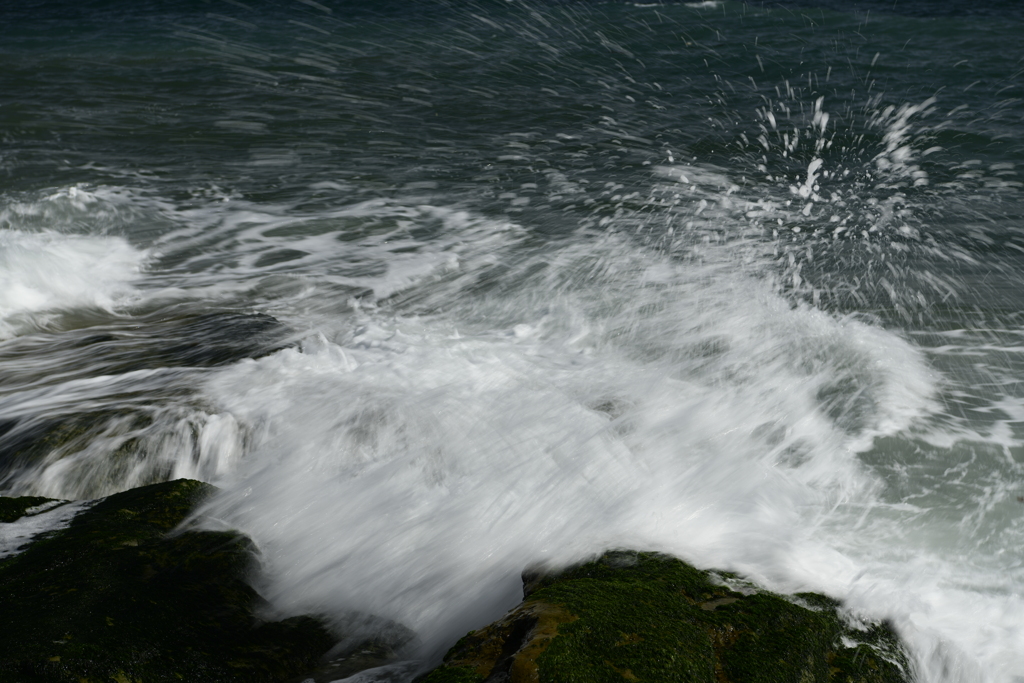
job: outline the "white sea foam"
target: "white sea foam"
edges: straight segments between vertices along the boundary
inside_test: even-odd
[[[887,504],[883,481],[857,458],[879,437],[903,433],[937,408],[933,399],[941,380],[918,350],[889,331],[784,300],[758,266],[762,247],[741,241],[700,246],[688,260],[641,248],[616,234],[579,235],[529,257],[512,233],[468,216],[455,225],[475,226],[457,243],[464,254],[483,254],[422,275],[404,286],[424,315],[398,314],[366,304],[344,319],[316,318],[320,330],[301,346],[211,375],[203,393],[251,438],[252,450],[240,457],[208,513],[251,534],[267,554],[263,589],[284,610],[324,610],[351,624],[352,612],[393,619],[416,630],[428,656],[517,602],[520,570],[533,562],[566,563],[615,545],[665,550],[704,565],[734,569],[778,590],[820,590],[845,600],[863,617],[892,619],[913,648],[922,681],[1011,681],[1023,667],[1016,613],[1015,578],[998,579],[1000,563],[977,546],[978,562],[957,562],[955,547],[936,539],[950,527],[909,504]],[[730,217],[766,206],[739,195],[726,176],[701,167],[676,167],[659,171],[680,184],[685,173],[709,231],[729,224]],[[481,282],[516,283],[482,296],[473,289]],[[920,438],[939,438],[930,427]]]
[[[21,552],[30,545],[34,538],[44,533],[66,528],[78,513],[91,504],[90,502],[68,503],[63,501],[44,506],[39,509],[29,509],[24,516],[10,523],[0,523],[0,559],[10,557]]]
[[[311,337],[302,347],[236,365],[211,376],[204,393],[253,432],[255,445],[206,512],[253,535],[266,554],[266,591],[283,609],[370,613],[415,629],[429,652],[499,614],[518,599],[520,570],[534,562],[566,563],[615,545],[665,550],[707,565],[739,569],[774,586],[801,586],[817,573],[796,570],[807,557],[842,557],[810,534],[839,500],[871,501],[878,484],[855,457],[877,435],[895,433],[929,411],[935,380],[917,352],[898,337],[866,325],[786,303],[764,282],[712,263],[674,262],[612,237],[593,241],[577,239],[539,257],[511,294],[469,299],[457,286],[434,283],[450,303],[447,316],[392,317],[374,309],[361,309],[353,326]]]
[[[20,230],[0,229],[0,338],[11,336],[31,326],[38,315],[51,311],[80,307],[95,307],[109,310],[132,297],[135,283],[146,257],[145,253],[131,246],[124,238],[62,234],[50,231],[26,232]]]
[[[286,206],[255,206],[239,202],[172,213],[183,226],[162,236],[157,245],[163,254],[181,262],[172,270],[161,274],[160,282],[196,296],[275,289],[280,296],[283,281],[295,286],[282,288],[294,293],[271,312],[300,320],[313,299],[340,288],[370,292],[375,299],[385,298],[453,272],[475,272],[480,264],[494,263],[496,253],[521,241],[524,230],[510,221],[489,219],[467,211],[406,201],[376,199],[350,204],[311,215],[296,214]],[[206,267],[217,261],[216,271]],[[418,229],[429,236],[412,234]]]

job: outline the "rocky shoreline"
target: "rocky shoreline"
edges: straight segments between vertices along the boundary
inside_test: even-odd
[[[134,489],[84,504],[38,498],[0,498],[0,558],[0,683],[303,682],[325,683],[357,674],[369,682],[374,668],[396,661],[395,650],[384,643],[345,639],[316,614],[273,620],[266,603],[249,583],[259,559],[255,545],[241,533],[180,527],[196,505],[216,489],[197,481],[179,480]],[[555,573],[524,571],[524,602],[497,621],[465,636],[449,650],[440,666],[417,677],[423,683],[686,681],[714,683],[905,683],[911,679],[907,656],[895,633],[886,624],[850,625],[837,602],[819,594],[774,595],[727,573],[699,570],[675,558],[649,553],[613,550],[592,561]],[[39,522],[44,514],[53,518],[49,528]],[[61,509],[80,508],[58,520]]]

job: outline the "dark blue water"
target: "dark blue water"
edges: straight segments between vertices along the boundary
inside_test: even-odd
[[[28,2],[0,7],[0,480],[5,491],[84,499],[167,478],[196,477],[223,487],[205,514],[253,535],[267,560],[258,587],[282,610],[328,612],[344,626],[355,611],[398,621],[419,634],[406,656],[428,662],[466,630],[490,621],[516,602],[519,571],[533,561],[570,562],[610,546],[653,548],[739,572],[779,590],[821,590],[846,600],[854,615],[891,619],[912,647],[920,680],[1009,682],[1024,679],[1024,479],[1024,200],[1019,169],[1024,162],[1024,10],[1016,2],[463,2],[201,1],[176,3]]]

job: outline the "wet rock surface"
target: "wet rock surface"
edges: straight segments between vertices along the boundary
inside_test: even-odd
[[[58,329],[0,341],[0,488],[11,493],[91,499],[117,491],[183,476],[208,480],[218,463],[202,463],[203,429],[218,409],[206,402],[199,387],[211,370],[251,358],[260,358],[292,345],[294,331],[270,315],[231,310],[195,311],[179,304],[130,317],[96,311],[84,312]],[[47,477],[45,470],[56,466],[62,473],[56,478]],[[47,348],[60,350],[60,361],[47,357]],[[180,466],[190,453],[192,463]]]
[[[239,533],[175,529],[214,488],[196,481],[179,480],[134,489],[102,499],[78,514],[66,528],[42,533],[19,553],[0,562],[0,681],[22,682],[248,681],[285,681],[313,668],[336,640],[321,621],[308,615],[277,621],[265,618],[266,603],[247,582],[257,555],[251,541]],[[42,505],[46,499],[0,499],[0,513],[6,523]]]
[[[219,367],[247,358],[258,358],[285,347],[292,332],[286,325],[266,314],[227,310],[198,312],[182,306],[171,306],[131,317],[116,316],[95,312],[92,317],[80,312],[80,319],[64,322],[66,328],[28,334],[4,341],[0,346],[0,357],[5,361],[0,381],[9,386],[24,385],[48,378],[61,381],[82,376],[104,374],[113,375],[144,370],[181,367]],[[44,365],[37,361],[43,349],[55,349],[61,352],[58,366],[51,359]]]
[[[443,665],[420,679],[424,683],[628,682],[685,681],[716,683],[904,683],[909,680],[907,656],[892,629],[882,623],[854,629],[840,615],[838,602],[814,593],[783,597],[742,584],[731,575],[700,571],[677,559],[649,553],[613,552],[552,577],[537,573],[524,574],[526,600],[500,620],[461,639],[446,655]]]
[[[49,498],[41,497],[26,496],[24,497],[0,497],[0,523],[11,523],[23,517],[27,514],[31,514],[35,509],[50,504],[55,505],[61,502]]]

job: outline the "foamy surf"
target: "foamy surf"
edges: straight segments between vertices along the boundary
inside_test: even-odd
[[[144,277],[142,272],[150,257],[148,252],[133,245],[120,234],[139,216],[139,197],[128,189],[115,187],[87,188],[76,185],[40,196],[11,199],[0,205],[0,339],[45,327],[54,314],[82,309],[98,309],[109,312],[139,299],[137,284]]]
[[[131,300],[136,293],[135,286],[146,258],[145,253],[133,247],[124,238],[87,235],[69,235],[50,231],[36,232],[0,229],[0,338],[10,337],[45,324],[46,313],[77,308],[96,308],[110,310]]]
[[[649,252],[631,268],[628,248],[613,239],[544,256],[550,272],[519,281],[515,293],[452,306],[462,317],[395,317],[364,309],[349,327],[259,360],[243,362],[210,378],[204,391],[211,401],[252,429],[254,444],[205,513],[253,536],[267,555],[263,588],[285,610],[370,614],[411,627],[431,654],[466,630],[492,619],[517,600],[520,572],[528,563],[571,563],[611,546],[667,551],[707,565],[741,570],[773,586],[800,589],[818,573],[793,571],[813,557],[841,557],[810,535],[841,501],[872,502],[879,483],[855,458],[877,436],[897,433],[931,411],[936,380],[917,351],[893,334],[782,301],[764,283],[711,266],[662,262],[656,282],[648,274],[658,258]],[[580,269],[615,253],[618,268]],[[506,319],[504,330],[481,324]]]

